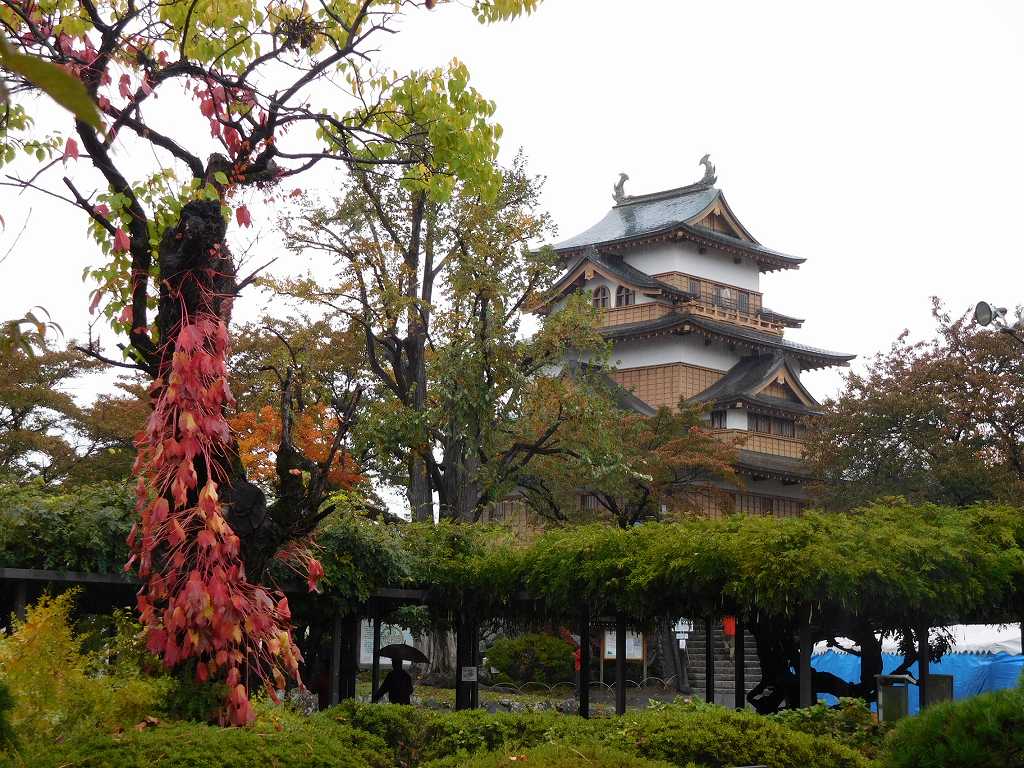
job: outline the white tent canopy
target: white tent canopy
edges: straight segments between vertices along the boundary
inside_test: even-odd
[[[948,627],[956,644],[950,649],[950,653],[970,653],[975,654],[994,653],[1022,654],[1021,624],[991,625],[955,625]],[[899,653],[896,642],[891,638],[886,638],[881,645],[884,653]],[[818,655],[838,648],[829,648],[825,642],[815,644],[814,655]],[[857,648],[856,644],[845,638],[836,638],[843,647]]]

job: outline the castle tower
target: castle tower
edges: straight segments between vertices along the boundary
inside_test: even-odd
[[[803,371],[847,364],[854,356],[800,344],[785,338],[785,329],[801,327],[803,321],[766,308],[759,286],[761,273],[797,269],[804,260],[763,247],[738,220],[715,183],[714,167],[704,156],[705,176],[701,181],[681,188],[637,196],[624,195],[625,173],[615,186],[615,205],[595,226],[554,246],[567,268],[546,302],[534,310],[540,313],[557,311],[569,293],[586,290],[600,313],[601,332],[613,345],[611,379],[633,394],[634,409],[647,414],[662,406],[676,407],[681,398],[710,405],[710,426],[716,433],[740,439],[736,470],[745,478],[745,488],[731,490],[738,510],[754,514],[797,515],[803,507],[809,473],[803,460],[802,417],[820,412],[819,404],[799,380]]]

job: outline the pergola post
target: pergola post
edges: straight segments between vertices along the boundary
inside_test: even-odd
[[[737,615],[735,621],[734,675],[735,687],[735,709],[740,710],[745,709],[745,655],[744,626],[741,618]]]
[[[355,698],[358,672],[359,668],[359,657],[361,634],[361,624],[360,617],[356,614],[348,614],[341,621],[341,654],[339,693],[340,699],[346,699]]]
[[[24,621],[26,617],[27,597],[27,582],[23,580],[16,580],[14,586],[15,590],[14,595],[14,615],[20,621]]]
[[[373,626],[371,681],[372,688],[371,692],[371,696],[376,692],[380,685],[380,661],[379,656],[381,636],[381,623],[379,610],[375,610],[372,620]]]
[[[713,639],[713,625],[711,617],[707,617],[704,621],[705,647],[705,701],[708,703],[714,703],[715,683],[715,673]]]
[[[336,612],[333,618],[331,655],[330,662],[330,680],[329,703],[331,707],[338,704],[340,699],[341,658],[342,638],[342,620],[340,612]]]
[[[811,662],[813,648],[810,619],[811,615],[811,609],[809,604],[805,604],[801,608],[799,615],[799,707],[809,707],[813,705],[814,701]]]
[[[455,706],[456,710],[475,708],[478,704],[478,649],[479,643],[478,626],[474,618],[460,615],[456,629],[456,699]]]
[[[579,715],[584,718],[589,718],[590,710],[590,678],[591,634],[589,607],[584,607],[580,621],[579,630],[580,666],[578,684],[578,707]]]
[[[917,626],[918,644],[918,679],[919,707],[922,711],[927,705],[927,684],[929,672],[929,624],[927,620],[921,620]]]
[[[616,648],[615,671],[616,686],[615,699],[615,709],[617,716],[625,713],[626,707],[626,615],[620,612],[616,616]]]

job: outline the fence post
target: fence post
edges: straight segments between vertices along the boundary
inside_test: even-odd
[[[804,604],[799,611],[799,707],[810,707],[814,702],[811,662],[813,647],[811,640],[811,627],[810,623],[811,611],[810,604]]]
[[[917,627],[918,643],[918,677],[919,699],[919,709],[922,710],[926,707],[927,701],[926,689],[929,670],[929,625],[927,619],[921,619]]]
[[[616,616],[616,660],[615,669],[616,685],[615,704],[616,714],[621,715],[626,712],[626,619],[625,614],[619,612]]]
[[[704,622],[705,626],[705,701],[708,703],[714,703],[715,685],[715,671],[713,641],[713,626],[711,617],[707,617]]]
[[[591,640],[589,608],[588,606],[583,609],[579,627],[580,645],[580,666],[578,686],[579,706],[579,715],[584,718],[589,718],[590,710],[590,672]]]
[[[330,681],[329,704],[333,706],[337,705],[340,699],[341,657],[342,633],[342,621],[340,613],[336,611],[333,618],[332,637],[332,645],[330,663]]]
[[[744,625],[738,614],[735,619],[734,671],[735,693],[735,709],[740,710],[745,709],[745,652]]]
[[[379,656],[381,637],[381,623],[379,610],[375,610],[372,620],[373,624],[371,683],[372,687],[371,696],[376,692],[380,685],[380,660]]]
[[[359,657],[361,634],[361,620],[357,614],[350,614],[345,616],[341,623],[342,627],[341,636],[341,675],[339,695],[341,699],[355,698],[359,665]]]

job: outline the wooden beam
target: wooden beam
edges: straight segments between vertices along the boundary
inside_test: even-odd
[[[106,574],[82,572],[49,570],[12,568],[0,568],[0,580],[33,581],[59,582],[64,583],[110,584],[131,586],[140,583],[137,578],[121,574]]]
[[[811,707],[814,702],[811,662],[813,647],[811,640],[811,627],[810,622],[811,610],[809,604],[804,604],[799,613],[799,707]]]
[[[616,616],[616,648],[615,671],[616,686],[615,691],[615,709],[617,716],[626,713],[626,633],[627,627],[625,614],[619,612]]]
[[[590,718],[590,679],[591,631],[589,609],[585,607],[582,614],[579,627],[580,645],[580,667],[578,679],[578,707],[579,715],[584,718]]]
[[[333,619],[332,636],[332,646],[330,664],[330,681],[329,704],[333,706],[339,704],[340,698],[341,660],[342,638],[342,621],[340,613],[336,612]]]
[[[714,703],[715,677],[713,639],[713,626],[712,619],[709,617],[704,620],[705,628],[705,701],[708,703]]]
[[[919,709],[922,710],[927,706],[927,686],[929,671],[929,644],[928,640],[930,627],[927,620],[923,620],[919,622],[917,629],[918,641],[918,679]]]
[[[373,625],[372,665],[371,682],[372,685],[371,696],[376,692],[380,685],[380,660],[379,656],[381,637],[381,621],[379,613],[376,611],[372,619]]]
[[[735,701],[734,705],[737,710],[745,709],[746,704],[745,697],[745,650],[744,627],[741,619],[738,615],[735,619],[734,669],[735,693]]]

